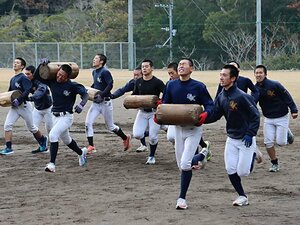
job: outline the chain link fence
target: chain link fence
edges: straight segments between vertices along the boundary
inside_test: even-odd
[[[12,68],[13,60],[17,57],[21,57],[25,59],[28,65],[38,66],[41,58],[47,58],[53,62],[75,62],[82,69],[91,68],[92,60],[95,55],[99,53],[106,55],[108,59],[106,67],[118,69],[128,69],[129,62],[128,61],[128,42],[71,42],[22,42],[0,42],[0,68]],[[136,65],[136,47],[134,42],[133,49],[134,55],[133,59],[134,59],[133,65]]]

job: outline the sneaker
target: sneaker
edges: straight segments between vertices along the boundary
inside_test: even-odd
[[[256,155],[255,158],[257,163],[259,164],[262,163],[263,159],[263,155],[257,146],[255,151]]]
[[[177,200],[176,209],[180,210],[184,210],[188,208],[187,203],[186,205],[186,200],[181,198],[178,198]]]
[[[87,148],[87,154],[97,153],[96,152],[96,150],[94,146],[89,145]]]
[[[147,146],[146,146],[142,144],[141,143],[140,148],[139,146],[136,150],[136,152],[143,152],[147,150]]]
[[[40,146],[35,150],[33,150],[30,152],[34,154],[39,153],[48,153],[49,151],[47,147],[45,148],[44,148]]]
[[[0,154],[3,155],[8,155],[13,153],[14,152],[11,148],[7,148],[6,146],[6,148],[0,151]]]
[[[287,141],[290,145],[291,144],[294,142],[294,136],[290,129],[288,129]]]
[[[208,152],[206,157],[207,161],[210,161],[212,156],[212,154],[210,150],[210,142],[209,141],[205,141],[205,142],[207,146],[206,149],[207,147]]]
[[[124,147],[124,151],[127,151],[131,146],[131,136],[129,135],[127,135],[127,137],[123,142]]]
[[[84,166],[87,162],[87,157],[86,156],[87,152],[87,148],[85,147],[81,149],[82,151],[82,155],[80,155],[78,156],[79,162],[79,166]]]
[[[46,165],[45,170],[47,172],[49,172],[54,173],[55,171],[55,164],[51,162],[50,162]]]
[[[149,156],[147,159],[147,160],[146,164],[149,165],[153,165],[157,162],[156,161],[154,156]]]
[[[233,202],[233,206],[244,206],[249,205],[248,200],[248,198],[244,196],[240,196],[234,201]]]
[[[270,167],[269,172],[278,172],[279,170],[279,165],[277,164],[272,164],[271,169]]]
[[[47,151],[48,147],[47,148],[48,144],[48,137],[47,136],[43,136],[45,137],[42,143],[42,145],[40,145],[40,151],[42,152]]]

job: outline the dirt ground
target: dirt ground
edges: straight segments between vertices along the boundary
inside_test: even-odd
[[[248,177],[242,179],[244,186],[249,198],[250,205],[246,207],[233,207],[232,202],[237,196],[230,183],[224,168],[223,153],[226,136],[224,120],[205,126],[204,138],[211,142],[213,157],[203,170],[193,172],[193,177],[187,196],[189,209],[184,211],[174,210],[179,191],[179,171],[176,165],[173,145],[167,141],[165,131],[160,131],[156,158],[158,163],[153,166],[145,165],[147,155],[149,151],[141,153],[134,152],[140,143],[136,140],[132,140],[132,149],[124,153],[122,147],[122,141],[115,135],[106,130],[102,117],[95,122],[95,145],[98,152],[88,157],[88,165],[84,167],[79,167],[77,156],[61,142],[56,165],[56,173],[52,174],[44,172],[44,167],[49,160],[49,154],[40,154],[34,155],[30,152],[37,147],[31,134],[26,130],[22,118],[17,122],[14,128],[13,146],[14,154],[0,157],[0,224],[28,224],[32,225],[49,224],[99,224],[108,225],[133,224],[140,225],[144,224],[163,225],[172,224],[251,225],[278,224],[282,225],[299,224],[300,218],[299,210],[300,206],[300,156],[299,152],[300,140],[299,119],[290,121],[290,127],[296,137],[294,144],[283,147],[277,149],[281,167],[281,171],[277,173],[268,172],[270,164],[263,145],[262,125],[257,136],[258,145],[264,154],[264,163],[255,165],[254,172]],[[279,80],[291,93],[299,107],[300,101],[299,85],[300,73],[293,71],[270,71],[269,75],[270,79]],[[113,101],[114,107],[114,121],[127,133],[132,133],[132,128],[137,110],[126,110],[122,105],[123,97]],[[82,147],[87,145],[84,128],[84,122],[90,101],[81,114],[74,114],[74,123],[71,129],[71,135]],[[219,70],[209,72],[195,72],[193,77],[206,83],[211,94],[214,98],[218,79]],[[131,76],[129,71],[113,71],[116,88],[125,83]],[[8,81],[12,74],[12,70],[2,70],[0,72],[0,89],[2,93],[7,90]],[[81,71],[76,81],[81,82],[87,85],[91,83],[90,71]],[[9,108],[0,107],[1,116],[0,121],[2,127]],[[157,71],[153,73],[166,81],[167,77],[165,71]],[[251,70],[244,73],[253,80],[253,76]],[[4,134],[2,130],[0,141],[4,144]]]

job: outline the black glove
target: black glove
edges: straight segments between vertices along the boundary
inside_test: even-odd
[[[77,113],[81,113],[84,107],[85,106],[83,106],[80,104],[79,104],[75,106],[75,112]]]
[[[102,99],[101,95],[96,95],[94,98],[94,102],[99,104],[100,103],[103,101],[103,97]]]

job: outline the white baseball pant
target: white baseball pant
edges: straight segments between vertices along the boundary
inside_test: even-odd
[[[275,141],[276,139],[276,143],[280,146],[283,146],[287,144],[287,137],[289,122],[289,113],[284,116],[279,118],[272,119],[264,117],[264,122],[263,130],[264,134],[264,143],[266,147],[266,148],[270,148],[274,146],[275,145]]]
[[[192,169],[191,164],[196,151],[203,132],[203,130],[202,126],[197,127],[193,126],[175,126],[175,152],[177,164],[180,170],[182,170],[187,171]]]
[[[241,177],[244,176],[248,176],[250,173],[251,166],[253,158],[253,153],[255,152],[256,148],[256,138],[252,137],[252,144],[250,147],[246,147],[244,142],[240,139],[233,139],[229,137],[227,137],[225,148],[224,156],[225,166],[226,170],[229,175],[236,173]]]
[[[110,131],[119,130],[119,127],[113,123],[113,107],[111,99],[110,101],[104,101],[98,104],[93,102],[91,106],[88,111],[86,118],[85,125],[87,129],[86,134],[87,137],[91,137],[94,136],[93,124],[98,116],[101,114],[103,115],[106,126]]]
[[[28,130],[32,133],[36,133],[38,131],[38,127],[34,125],[33,121],[32,112],[33,107],[31,103],[27,101],[25,105],[24,103],[17,107],[12,107],[10,108],[5,120],[4,127],[4,131],[12,131],[13,126],[15,123],[20,117],[24,119]]]
[[[158,133],[160,129],[161,126],[160,125],[155,123],[154,120],[154,116],[155,112],[146,112],[142,110],[138,110],[138,111],[133,127],[133,137],[140,140],[141,139],[144,137],[144,134],[147,128],[149,128],[149,143],[152,145],[154,145],[158,143]]]

